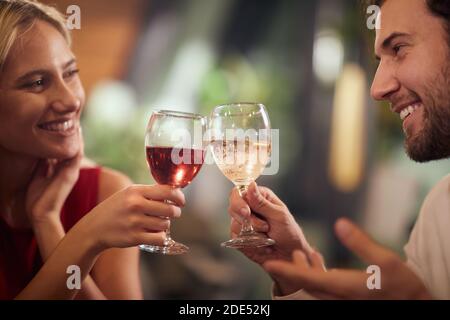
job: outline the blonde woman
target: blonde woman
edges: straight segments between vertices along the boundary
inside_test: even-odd
[[[141,243],[162,245],[169,222],[163,217],[178,217],[184,201],[182,191],[166,186],[132,186],[127,176],[106,168],[83,166],[83,142],[80,129],[80,116],[86,98],[79,76],[75,57],[70,48],[70,39],[63,16],[53,8],[33,1],[21,0],[0,0],[0,299],[74,299],[141,299],[142,295],[139,278],[139,254],[137,245]],[[72,265],[80,267],[82,281],[81,290],[67,288],[67,268]],[[176,205],[165,204],[163,200],[169,200]]]

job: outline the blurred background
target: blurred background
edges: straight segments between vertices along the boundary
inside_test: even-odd
[[[409,160],[403,150],[400,117],[391,113],[388,106],[373,102],[368,93],[376,65],[372,51],[373,34],[367,31],[363,9],[357,0],[326,0],[314,1],[280,0],[49,0],[63,13],[72,4],[81,8],[81,30],[73,30],[74,46],[88,98],[83,120],[87,155],[98,163],[122,171],[139,183],[153,183],[144,155],[144,131],[152,110],[161,108],[209,114],[216,105],[235,101],[258,101],[267,106],[273,128],[280,129],[280,169],[277,175],[260,177],[257,182],[271,188],[287,205],[303,229],[311,244],[323,253],[329,267],[364,267],[334,238],[333,225],[338,216],[346,216],[355,220],[380,242],[401,253],[425,195],[438,180],[448,173],[449,161],[444,161],[418,165]],[[185,190],[187,201],[182,217],[173,223],[174,238],[190,246],[191,253],[180,256],[164,256],[142,253],[142,280],[146,299],[270,299],[271,281],[259,267],[234,250],[221,248],[219,244],[229,238],[228,198],[232,185],[214,165],[204,165],[199,175]]]

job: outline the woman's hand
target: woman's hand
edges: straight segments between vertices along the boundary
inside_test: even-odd
[[[60,213],[64,203],[76,182],[78,180],[80,164],[83,157],[83,140],[80,131],[79,135],[80,139],[80,149],[77,155],[73,158],[64,160],[48,159],[41,159],[38,163],[31,181],[28,188],[26,198],[26,210],[32,225],[34,226],[38,224],[50,222],[60,222]]]
[[[181,214],[180,206],[184,206],[185,202],[184,194],[179,189],[164,185],[154,185],[150,186],[142,185],[133,185],[114,194],[99,204],[77,223],[74,227],[75,231],[89,238],[95,252],[99,253],[106,249],[115,247],[120,248],[135,246],[140,244],[163,245],[165,237],[165,230],[169,229],[170,221],[166,218],[178,218]],[[163,202],[166,200],[172,203]]]

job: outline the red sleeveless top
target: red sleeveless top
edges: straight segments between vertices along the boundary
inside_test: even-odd
[[[42,265],[42,261],[32,229],[17,229],[11,228],[0,216],[0,300],[13,299],[31,280],[39,270]],[[66,232],[97,204],[99,179],[101,168],[96,166],[95,168],[84,168],[80,170],[79,178],[65,202],[61,212],[61,221]]]

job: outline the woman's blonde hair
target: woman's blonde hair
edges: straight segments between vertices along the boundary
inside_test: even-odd
[[[36,20],[41,20],[51,24],[53,26],[64,36],[69,45],[71,44],[71,37],[66,25],[66,20],[65,16],[53,7],[43,4],[33,0],[0,0],[0,71],[2,70],[11,48],[18,37],[21,31],[25,31],[32,27]]]

